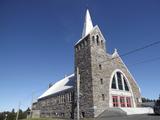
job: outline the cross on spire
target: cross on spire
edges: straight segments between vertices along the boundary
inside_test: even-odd
[[[87,8],[85,19],[83,30],[82,34],[82,38],[86,36],[93,28],[92,20],[91,19],[90,14],[88,9]]]

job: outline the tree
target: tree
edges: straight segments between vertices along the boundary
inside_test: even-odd
[[[11,113],[15,113],[15,109],[13,108]]]
[[[4,120],[5,116],[4,118],[4,113],[0,113],[0,120]]]
[[[7,120],[15,120],[16,118],[16,114],[14,109],[12,109],[12,111],[7,113],[8,117],[7,115]]]

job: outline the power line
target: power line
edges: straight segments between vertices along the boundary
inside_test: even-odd
[[[160,60],[160,57],[156,57],[158,58],[154,58],[146,60],[141,61],[130,65],[131,66],[142,64],[152,62]]]
[[[160,44],[160,41],[157,41],[146,45],[139,48],[137,48],[133,50],[127,52],[123,54],[119,54],[121,55],[115,57],[111,59],[100,62],[101,63],[108,61],[110,61],[120,57],[123,57],[134,53],[145,49],[151,47],[155,45]]]
[[[119,56],[123,57],[121,56],[126,56],[133,53],[140,51],[147,48],[151,47],[155,45],[160,44],[160,41],[156,41],[156,42],[151,43],[142,47],[138,48],[135,49],[125,53]]]

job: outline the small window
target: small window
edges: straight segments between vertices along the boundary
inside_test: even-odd
[[[99,69],[102,70],[102,66],[103,65],[99,64]]]
[[[84,48],[84,43],[82,42],[81,44],[81,48]]]
[[[102,99],[104,102],[105,98],[105,95],[103,93],[102,95]]]
[[[63,94],[63,103],[65,103],[65,96]]]
[[[79,44],[78,46],[78,50],[80,50],[81,49]]]
[[[95,38],[96,37],[92,36],[92,43],[95,43]]]
[[[78,49],[76,46],[76,51],[77,53]]]
[[[87,45],[89,42],[87,38],[86,41]]]
[[[63,104],[64,102],[64,96],[63,95],[61,96],[62,102]]]
[[[82,49],[82,45],[83,46],[81,42],[80,44],[80,48]]]
[[[101,45],[103,45],[103,40],[101,40]]]
[[[100,82],[101,80],[101,84],[103,84],[103,79],[101,77]]]
[[[57,103],[60,103],[60,96],[58,96],[57,99]]]
[[[69,102],[73,101],[72,100],[72,95],[70,91],[69,96]]]
[[[97,45],[99,45],[99,36],[97,34],[96,37]]]
[[[84,40],[84,45],[87,46],[87,40]]]
[[[63,94],[61,97],[61,103],[63,103]]]
[[[64,104],[66,101],[66,95],[64,95]]]
[[[74,117],[74,115],[71,111],[70,113],[70,118],[73,119]]]

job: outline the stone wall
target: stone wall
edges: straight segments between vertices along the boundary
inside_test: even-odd
[[[72,88],[73,89],[66,90],[50,96],[44,97],[46,98],[39,99],[37,103],[36,104],[36,108],[34,105],[33,110],[39,110],[40,112],[40,117],[44,118],[48,117],[52,118],[56,117],[63,118],[73,118],[74,110],[73,112],[74,108],[74,89]]]
[[[92,85],[91,64],[91,60],[90,45],[90,37],[89,35],[85,37],[80,43],[75,46],[75,74],[77,77],[77,67],[79,68],[80,80],[80,114],[83,114],[83,116],[88,117],[92,117],[94,116],[93,105],[93,96]],[[77,82],[76,81],[75,88],[75,102],[77,98],[76,90],[77,90],[76,86]],[[75,113],[75,118],[76,116],[76,111]],[[74,110],[77,111],[77,109]]]
[[[93,37],[94,35],[95,39],[95,40],[92,37],[91,49],[91,57],[92,75],[93,92],[94,108],[94,117],[96,117],[105,110],[108,106],[109,92],[108,89],[108,82],[106,78],[108,77],[108,71],[104,65],[104,61],[106,61],[106,53],[105,44],[105,40],[98,27],[93,31],[91,32],[91,36]],[[104,98],[102,96],[103,94]]]

